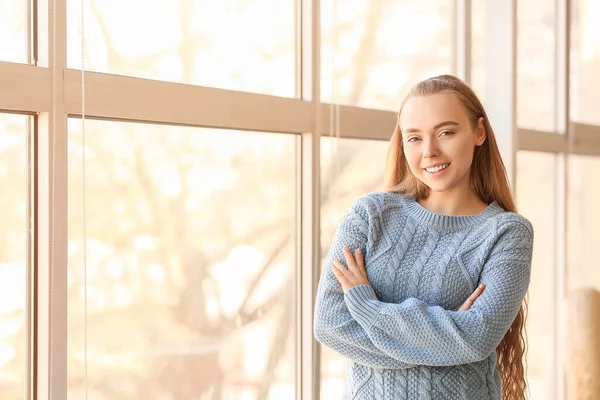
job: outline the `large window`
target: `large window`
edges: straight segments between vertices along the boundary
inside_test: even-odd
[[[572,32],[572,87],[571,110],[572,116],[575,121],[593,124],[600,124],[600,114],[596,105],[600,99],[600,30],[597,25],[600,20],[600,3],[595,0],[574,0],[572,15],[573,19]]]
[[[27,62],[27,51],[28,47],[27,38],[27,20],[28,0],[2,0],[0,3],[0,61],[6,61],[19,62],[23,63]]]
[[[28,160],[27,140],[29,121],[27,116],[0,114],[0,186],[2,190],[0,197],[0,219],[2,226],[0,230],[0,392],[3,398],[24,399],[27,381],[27,351],[26,310],[27,280],[26,265],[28,258],[27,234],[28,228],[27,210]]]
[[[430,76],[452,72],[453,28],[452,18],[453,0],[399,1],[375,1],[363,0],[348,2],[333,0],[322,0],[321,4],[322,34],[321,61],[322,68],[321,91],[322,101],[390,110],[398,109],[402,99],[416,81]]]
[[[218,1],[182,0],[149,2],[142,0],[130,0],[122,3],[98,0],[85,0],[86,16],[84,27],[86,69],[122,75],[291,97],[295,96],[296,79],[295,2],[291,0],[222,0]],[[68,0],[68,67],[81,68],[81,0]],[[132,15],[136,20],[132,26]]]
[[[529,0],[527,1],[518,1],[517,20],[518,43],[517,48],[517,122],[520,127],[532,129],[554,131],[555,95],[555,43],[556,39],[555,26],[555,0]]]
[[[555,258],[555,242],[556,216],[555,186],[557,170],[556,161],[557,156],[550,153],[519,151],[517,159],[517,207],[519,212],[532,222],[534,230],[534,253],[528,299],[528,315],[526,328],[528,337],[527,366],[527,378],[532,400],[552,399],[555,395],[554,386],[555,357],[553,352],[548,350],[554,348],[556,336],[555,331],[555,273],[556,269]]]
[[[584,288],[594,288],[600,291],[600,255],[598,251],[600,240],[597,227],[600,226],[600,211],[597,207],[600,203],[600,186],[598,182],[597,172],[600,167],[600,157],[580,156],[569,156],[569,165],[568,208],[568,225],[567,229],[568,245],[568,290],[571,291]]]
[[[471,5],[471,17],[472,21],[471,36],[471,85],[477,94],[480,100],[485,104],[485,44],[486,36],[485,13],[485,0],[472,0]]]
[[[296,137],[289,135],[213,130],[101,121],[86,121],[86,212],[83,216],[83,199],[80,120],[69,120],[69,334],[68,363],[69,397],[80,398],[84,392],[84,315],[87,284],[87,334],[89,390],[92,397],[100,399],[134,398],[195,399],[274,399],[293,398],[295,392],[296,362],[295,286],[297,269],[295,261]],[[84,243],[87,248],[87,283],[83,272]],[[84,221],[87,228],[86,242],[83,236]]]
[[[588,285],[600,290],[597,227],[600,223],[598,182],[600,122],[600,2],[596,0],[526,0],[515,2],[516,13],[487,13],[497,0],[407,0],[188,0],[150,1],[63,0],[0,0],[0,353],[0,399],[108,399],[221,400],[312,399],[320,391],[324,400],[340,398],[345,374],[345,359],[322,346],[317,358],[310,325],[313,273],[321,268],[334,232],[347,209],[361,195],[382,189],[386,151],[401,100],[417,81],[433,75],[462,72],[462,47],[471,45],[471,82],[493,119],[515,109],[518,129],[494,124],[500,149],[517,152],[504,159],[516,181],[518,210],[534,223],[535,245],[529,300],[528,380],[532,400],[563,400],[561,362],[567,355],[560,329],[563,294]],[[484,94],[486,81],[517,88],[517,93],[501,92]],[[498,78],[514,61],[516,82]],[[514,27],[516,52],[500,32]],[[570,33],[563,32],[566,4],[571,4]],[[471,34],[461,24],[471,4]],[[321,96],[301,96],[301,88],[314,88]],[[303,204],[319,184],[319,199]],[[320,141],[321,154],[312,154],[314,137]],[[319,362],[321,377],[309,374]],[[79,115],[86,114],[84,138]],[[563,54],[569,39],[570,60]],[[86,75],[73,70],[85,66]]]
[[[556,42],[555,23],[555,0],[529,0],[517,2],[517,32],[518,36],[517,47],[517,122],[519,127],[537,130],[553,131],[555,118],[555,46]],[[485,98],[485,80],[494,78],[485,75],[486,45],[490,45],[489,40],[486,35],[486,9],[485,0],[472,0],[472,31],[471,80],[473,87],[483,102]]]
[[[333,236],[343,216],[354,202],[360,197],[368,193],[378,191],[383,189],[385,158],[389,144],[384,141],[374,141],[347,139],[338,139],[330,137],[323,137],[321,141],[321,188],[322,194],[321,213],[321,243],[322,247],[321,262],[321,268],[325,267],[324,262]],[[321,393],[322,399],[338,399],[342,397],[346,366],[346,361],[343,356],[331,350],[325,346],[321,346]]]

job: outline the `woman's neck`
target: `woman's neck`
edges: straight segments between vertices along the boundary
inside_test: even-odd
[[[452,216],[473,215],[482,211],[488,206],[471,191],[461,191],[459,192],[430,192],[429,196],[426,198],[418,200],[419,204],[426,209],[435,213]]]

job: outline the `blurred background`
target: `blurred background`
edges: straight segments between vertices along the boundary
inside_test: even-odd
[[[197,123],[129,118],[118,115],[90,115],[83,125],[80,117],[66,111],[67,160],[67,195],[66,236],[57,238],[56,245],[66,247],[67,263],[62,272],[67,282],[67,371],[55,371],[54,379],[66,379],[68,399],[117,399],[212,399],[251,400],[300,398],[302,361],[300,344],[307,334],[299,313],[311,291],[301,286],[306,264],[300,255],[317,250],[323,260],[340,217],[358,196],[381,189],[387,140],[392,134],[394,113],[409,88],[420,79],[443,73],[456,73],[457,4],[456,0],[325,0],[313,2],[320,7],[320,63],[311,70],[300,43],[306,32],[314,32],[300,0],[182,0],[140,1],[62,0],[66,35],[57,46],[64,49],[67,70],[84,67],[106,82],[137,82],[140,97],[153,91],[152,81],[163,81],[166,93],[194,86],[210,87],[219,98],[238,98],[242,92],[257,95],[236,103],[220,127],[197,116]],[[515,182],[518,210],[535,224],[536,241],[529,301],[527,374],[532,400],[569,399],[564,383],[565,344],[561,339],[564,302],[569,293],[585,286],[600,289],[599,227],[600,223],[600,111],[600,1],[570,0],[568,118],[587,129],[590,145],[552,150],[543,142],[564,134],[557,125],[557,115],[564,112],[555,95],[560,80],[557,60],[562,39],[557,28],[566,0],[521,0],[517,2],[516,103],[518,133],[535,130],[538,139],[516,147]],[[51,110],[26,99],[18,107],[6,94],[13,76],[36,75],[33,45],[37,40],[35,12],[43,6],[29,0],[1,0],[0,5],[0,143],[0,399],[26,399],[32,384],[28,360],[36,351],[27,337],[43,327],[27,328],[28,300],[36,297],[29,283],[39,267],[31,256],[30,207],[36,196],[30,170],[39,156],[32,150],[40,114]],[[486,0],[470,0],[470,82],[486,104],[486,57]],[[306,147],[305,132],[293,132],[298,123],[276,115],[289,104],[312,107],[317,100],[335,116],[324,123],[317,147]],[[346,361],[326,348],[313,352],[321,377],[311,384],[324,400],[341,398]],[[318,164],[319,190],[312,221],[318,224],[320,247],[303,241],[303,190],[308,153]],[[244,127],[234,118],[254,100],[267,98],[273,113],[256,117],[259,122]],[[376,132],[344,132],[349,120],[369,110]],[[306,70],[319,71],[319,95],[308,99],[302,88],[311,81]],[[85,100],[91,104],[110,104],[110,92],[95,98],[93,90]],[[207,100],[185,99],[201,116]],[[282,130],[267,122],[262,132],[255,128],[276,117]],[[84,339],[87,343],[87,390],[85,384]],[[83,200],[83,148],[85,152],[85,210]],[[49,81],[40,91],[48,94]]]

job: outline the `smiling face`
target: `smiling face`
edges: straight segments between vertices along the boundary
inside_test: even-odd
[[[454,94],[447,92],[442,92],[433,95],[415,96],[408,99],[401,112],[400,119],[400,124],[402,131],[403,150],[410,169],[415,177],[430,188],[434,192],[445,192],[451,190],[470,190],[470,172],[475,146],[480,146],[485,140],[485,131],[481,118],[477,122],[477,126],[473,126],[468,111]]]

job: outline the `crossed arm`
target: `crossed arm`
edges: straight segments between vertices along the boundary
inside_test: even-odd
[[[320,280],[315,309],[314,333],[318,341],[356,362],[370,367],[394,369],[410,368],[419,365],[436,366],[455,365],[483,360],[494,351],[516,316],[529,285],[532,241],[513,248],[506,243],[501,243],[486,262],[480,278],[486,289],[471,296],[472,302],[466,302],[459,311],[445,310],[438,306],[429,306],[416,298],[410,298],[399,304],[381,303],[366,279],[361,255],[355,258],[344,247],[361,250],[364,255],[366,251],[366,233],[362,227],[354,222],[355,216],[343,220],[332,242]],[[338,263],[339,269],[334,262],[345,258],[349,268]],[[520,223],[516,223],[514,229],[531,231]]]

